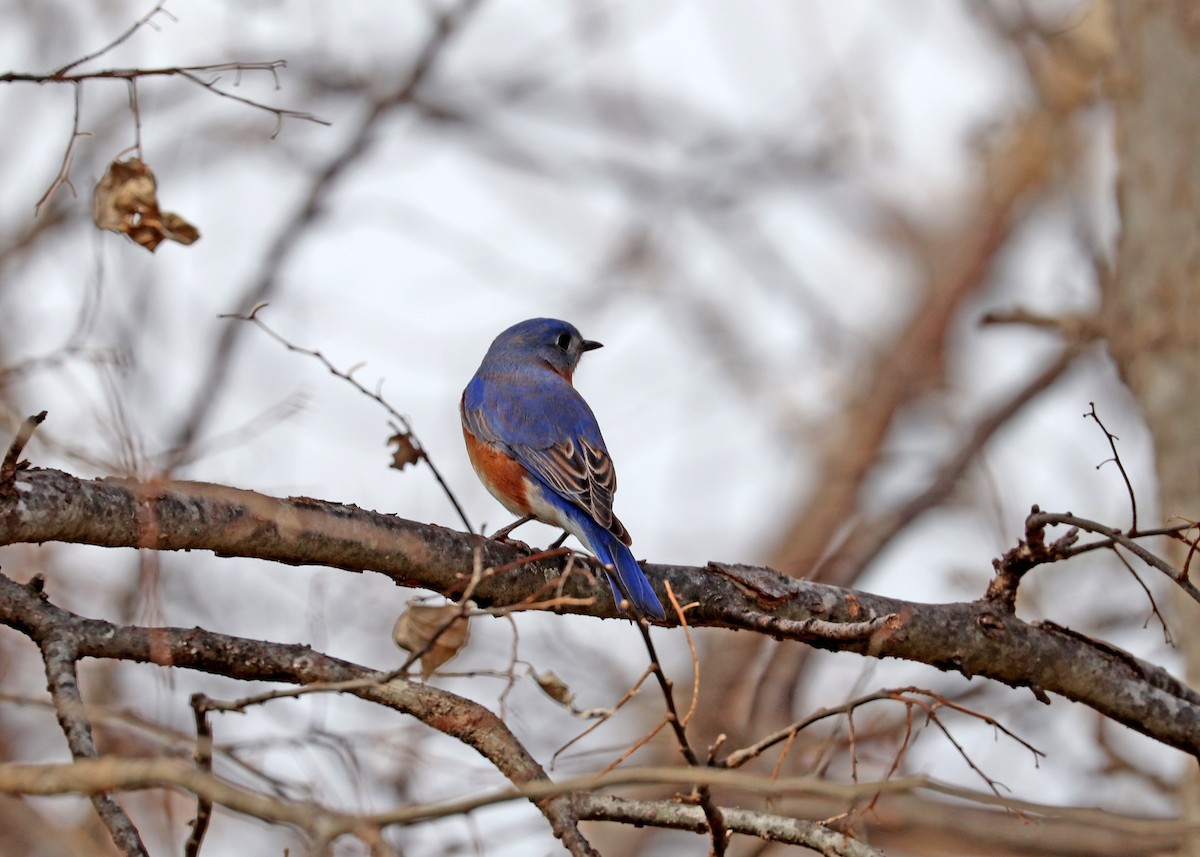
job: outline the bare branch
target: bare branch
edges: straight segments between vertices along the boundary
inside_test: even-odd
[[[26,445],[39,425],[43,422],[47,415],[47,411],[42,411],[36,415],[30,416],[25,420],[9,448],[0,466],[0,492],[12,492],[16,473],[20,465],[20,458]]]
[[[378,391],[369,390],[352,376],[357,366],[346,371],[340,370],[320,351],[296,345],[267,325],[258,314],[268,305],[264,303],[254,307],[248,315],[228,314],[220,317],[252,323],[290,351],[316,358],[332,375],[349,383],[362,394],[376,402],[391,416],[403,426],[404,432],[415,448],[415,455],[426,464],[458,514],[466,530],[473,533],[474,529],[461,505],[415,433],[410,420],[394,408]]]
[[[332,124],[310,113],[275,106],[216,87],[222,72],[266,71],[274,74],[287,63],[282,60],[220,63],[197,66],[177,66],[150,68],[117,68],[56,76],[15,72],[0,73],[0,83],[36,83],[41,84],[66,83],[75,86],[77,93],[82,82],[102,80],[120,80],[132,83],[143,78],[162,77],[181,77],[217,95],[275,115],[277,126],[272,136],[277,136],[283,119],[292,118],[327,126]],[[76,125],[74,136],[80,136]],[[215,76],[207,80],[206,75]]]
[[[630,784],[684,784],[686,769],[639,769],[578,777],[559,784],[532,785],[431,805],[419,805],[360,816],[339,812],[321,806],[288,801],[247,790],[171,760],[107,758],[66,765],[0,764],[0,792],[46,795],[155,788],[171,788],[189,792],[238,812],[267,821],[286,824],[305,831],[320,842],[330,842],[343,835],[359,835],[393,824],[415,824],[516,800],[530,800],[540,804],[568,790],[572,792]],[[769,839],[806,845],[826,855],[849,857],[881,857],[880,852],[818,824],[759,813],[732,810],[742,831]],[[766,777],[713,770],[704,776],[708,781],[765,794],[813,793],[845,795],[864,792],[879,784],[866,784],[851,790],[809,779],[774,781]],[[660,801],[631,801],[599,796],[578,795],[590,818],[603,819],[606,807],[613,807],[613,820],[642,824],[648,813],[672,806]],[[669,812],[666,826],[693,830],[696,822],[686,813]],[[935,783],[915,780],[899,783],[904,790],[927,787],[943,788]]]
[[[1131,552],[1145,563],[1166,575],[1178,585],[1182,591],[1195,601],[1200,603],[1200,590],[1188,578],[1184,571],[1176,568],[1167,561],[1143,547],[1136,539],[1140,534],[1133,532],[1126,533],[1117,528],[1110,527],[1098,522],[1067,513],[1053,513],[1039,511],[1029,517],[1035,526],[1043,526],[1059,524],[1106,536],[1103,546],[1108,547],[1119,546]],[[1065,552],[1064,558],[1080,551],[1077,547],[1071,552]]]
[[[1165,744],[1200,757],[1200,736],[1187,724],[1200,721],[1200,695],[1161,669],[1112,646],[1095,642],[1050,625],[1032,626],[991,602],[923,605],[781,576],[768,569],[722,564],[702,569],[648,564],[645,571],[660,589],[668,580],[681,603],[697,603],[688,613],[689,625],[745,629],[802,641],[818,647],[912,660],[1033,690],[1043,698],[1050,691],[1082,703]],[[19,472],[13,497],[0,497],[0,543],[59,541],[165,550],[211,550],[223,555],[382,573],[400,585],[428,588],[454,597],[466,589],[477,550],[485,567],[495,568],[522,558],[518,549],[483,538],[311,498],[279,499],[223,486],[184,482],[142,483],[125,479],[80,480],[62,472],[30,468]],[[559,580],[560,557],[482,579],[473,598],[482,608],[514,606]],[[562,612],[614,617],[620,616],[602,582],[573,575],[561,582],[564,598],[556,606]],[[857,632],[848,639],[837,626],[848,624]]]
[[[1109,460],[1115,463],[1124,482],[1130,500],[1132,520],[1129,533],[1132,537],[1138,534],[1137,500],[1131,481],[1118,452],[1115,442],[1120,439],[1108,430],[1097,414],[1094,402],[1089,402],[1089,412],[1082,416],[1092,419],[1104,434],[1114,456]],[[1106,462],[1102,462],[1097,468],[1101,467]]]
[[[241,680],[278,681],[301,684],[362,680],[364,684],[349,691],[354,695],[409,715],[473,748],[517,785],[548,778],[543,769],[495,714],[471,700],[419,683],[396,680],[381,685],[378,672],[324,655],[306,646],[278,644],[217,634],[200,629],[146,628],[117,625],[72,614],[43,599],[40,586],[22,586],[0,574],[0,622],[20,631],[41,645],[48,640],[70,640],[70,657],[112,658],[194,669],[226,675]],[[574,855],[589,855],[593,853],[577,826],[568,797],[540,795],[539,806],[555,833]],[[256,802],[266,815],[251,814],[288,823],[326,839],[358,831],[361,819],[346,827],[336,819],[322,821],[319,828],[295,820],[295,813],[306,811],[301,804],[288,801],[286,810]],[[210,780],[196,768],[186,768],[186,783]],[[226,806],[225,796],[188,789]],[[446,717],[451,710],[459,716]]]
[[[211,775],[213,770],[213,738],[211,725],[208,718],[209,711],[208,700],[203,694],[193,694],[191,701],[196,727],[196,746],[193,756],[199,771]],[[184,850],[185,857],[198,857],[213,812],[213,803],[211,799],[199,795],[196,816],[192,823],[192,829],[186,842]]]
[[[805,846],[827,857],[883,857],[881,852],[845,834],[813,821],[731,807],[722,807],[723,818],[729,830],[768,841]],[[619,821],[630,824],[689,830],[699,833],[707,832],[708,822],[701,808],[673,801],[632,800],[605,794],[588,793],[577,796],[576,804],[581,820]]]
[[[711,768],[628,768],[600,775],[590,774],[555,782],[538,782],[430,805],[416,805],[357,816],[265,796],[219,780],[173,760],[108,758],[65,765],[0,764],[0,792],[47,795],[108,790],[174,788],[208,796],[215,802],[248,815],[329,836],[356,833],[364,827],[380,827],[393,824],[410,825],[518,800],[540,801],[568,790],[589,819],[608,819],[607,810],[632,823],[660,823],[658,819],[643,821],[668,804],[660,801],[630,801],[579,792],[639,784],[686,785],[692,777],[707,783],[767,796],[812,795],[852,801],[878,794],[902,794],[925,791],[979,804],[1050,817],[1073,817],[1096,824],[1114,820],[1097,810],[1053,807],[981,792],[923,777],[843,784],[811,777],[779,778]],[[805,839],[801,843],[826,854],[878,857],[879,852],[820,825],[765,814],[728,810],[731,820],[748,833],[777,825],[789,836]],[[664,826],[695,830],[705,822],[699,808],[684,807],[690,812],[666,819]],[[1144,819],[1145,828],[1161,830],[1174,825],[1169,819]]]
[[[168,0],[159,0],[147,14],[133,23],[129,28],[107,44],[95,51],[71,62],[50,73],[49,78],[60,78],[72,69],[91,61],[97,59],[124,43],[143,27],[151,24],[152,20],[161,13],[173,18],[164,8]]]
[[[78,683],[76,664],[79,654],[68,634],[61,630],[37,639],[43,658],[49,691],[55,706],[57,716],[74,759],[95,760],[98,755],[90,724],[86,717]],[[92,802],[101,821],[109,833],[115,846],[127,857],[149,857],[147,851],[135,826],[112,794],[103,791],[91,793]]]
[[[35,206],[35,215],[40,216],[45,205],[52,197],[57,189],[64,185],[69,188],[73,196],[77,195],[74,187],[70,181],[69,175],[77,143],[82,137],[89,136],[89,133],[79,131],[79,125],[82,102],[82,85],[76,82],[74,90],[74,105],[72,131],[57,174]]]
[[[680,751],[689,765],[694,768],[702,767],[702,763],[691,746],[686,733],[686,721],[680,717],[673,696],[673,683],[665,674],[650,635],[649,624],[639,617],[636,624],[640,632],[650,659],[649,668],[657,680],[663,696],[666,708],[665,720],[671,727]],[[717,806],[707,785],[697,782],[693,787],[693,799],[703,810],[712,844],[712,857],[724,857],[730,833],[727,828],[721,811]],[[685,622],[683,613],[671,592],[671,600],[674,605],[680,622]]]

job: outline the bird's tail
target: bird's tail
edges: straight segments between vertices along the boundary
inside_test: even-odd
[[[587,524],[588,545],[606,567],[609,581],[616,602],[619,606],[623,598],[629,600],[642,614],[659,619],[665,619],[665,613],[655,592],[629,548],[608,531],[589,520]]]

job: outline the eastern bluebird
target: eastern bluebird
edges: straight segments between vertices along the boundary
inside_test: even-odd
[[[664,619],[660,602],[628,546],[632,542],[626,529],[614,515],[612,505],[616,484],[615,472],[594,414],[572,383],[572,375],[583,353],[601,347],[601,343],[585,340],[574,326],[561,320],[540,318],[523,321],[502,332],[491,345],[474,377],[464,390],[460,408],[464,436],[471,463],[486,488],[510,513],[532,517],[573,534],[604,563],[617,605],[626,597],[643,614]]]

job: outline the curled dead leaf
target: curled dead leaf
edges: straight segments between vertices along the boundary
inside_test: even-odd
[[[397,646],[410,652],[420,652],[422,678],[427,678],[441,666],[455,656],[466,645],[469,635],[468,621],[457,605],[432,606],[410,603],[397,620],[393,629],[393,638]]]
[[[541,689],[554,700],[564,706],[574,711],[574,695],[564,681],[552,671],[547,671],[543,673],[533,673],[534,677]]]
[[[140,245],[153,252],[163,240],[173,240],[186,245],[193,243],[200,237],[199,230],[176,213],[160,211],[157,199],[157,182],[152,170],[139,158],[131,158],[125,161],[114,161],[105,175],[97,184],[93,196],[93,219],[99,228],[124,234]]]
[[[564,681],[552,671],[540,673],[530,669],[530,673],[542,690],[555,701],[573,715],[583,720],[604,719],[612,716],[624,703],[624,699],[612,708],[595,708],[581,709],[576,706],[574,695]]]
[[[398,432],[387,439],[388,444],[395,446],[390,467],[401,470],[407,465],[417,463],[421,457],[421,453],[410,434],[406,432]]]

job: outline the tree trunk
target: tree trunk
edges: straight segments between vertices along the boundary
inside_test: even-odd
[[[1200,183],[1200,114],[1194,94],[1200,90],[1200,9],[1193,0],[1165,2],[1113,3],[1120,45],[1113,83],[1120,175],[1117,188],[1122,221],[1115,273],[1105,284],[1101,314],[1111,352],[1127,384],[1140,403],[1155,445],[1160,507],[1164,517],[1198,515],[1200,503],[1200,409],[1189,407],[1191,395],[1200,389]],[[1200,685],[1200,635],[1188,632],[1196,625],[1196,605],[1178,597],[1174,611],[1174,636],[1186,659],[1188,684]],[[1182,816],[1193,824],[1200,821],[1200,784],[1193,769],[1180,793]],[[1181,853],[1200,855],[1200,834],[1193,832]],[[1182,563],[1186,551],[1178,550],[1175,559]]]

